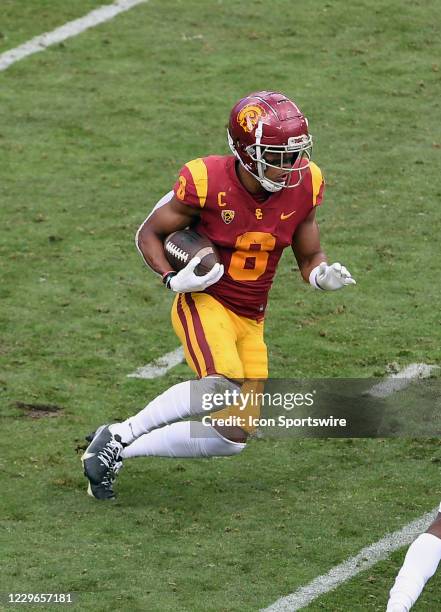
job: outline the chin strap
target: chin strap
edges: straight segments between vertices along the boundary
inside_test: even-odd
[[[265,163],[260,160],[262,160],[261,147],[261,140],[263,132],[263,124],[262,120],[259,120],[255,133],[256,143],[255,147],[256,151],[257,166],[258,176],[254,175],[265,190],[273,193],[279,191],[284,188],[285,185],[283,183],[277,184],[273,181],[269,181],[265,176]]]
[[[276,184],[264,178],[257,178],[256,176],[257,179],[265,190],[271,192],[277,192],[283,189],[285,185],[281,183],[280,184]]]

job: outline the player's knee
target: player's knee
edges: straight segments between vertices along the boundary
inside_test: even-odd
[[[223,426],[215,424],[213,426],[216,431],[224,438],[232,442],[240,444],[245,444],[249,435],[242,428],[235,426]]]
[[[440,511],[437,516],[437,517],[427,530],[427,533],[429,533],[441,539],[441,508],[440,506]]]
[[[195,393],[199,394],[201,399],[205,399],[207,404],[211,402],[217,405],[214,407],[222,408],[231,396],[232,393],[236,394],[240,392],[240,385],[225,377],[220,375],[208,376],[194,382],[193,384]]]
[[[240,386],[222,376],[208,376],[198,380],[192,381],[190,387],[190,410],[192,415],[200,415],[202,406],[203,413],[211,413],[209,412],[220,410],[226,406],[231,398],[236,394],[240,392]]]
[[[217,440],[218,449],[217,456],[225,456],[236,455],[240,453],[245,449],[246,445],[247,434],[239,428],[225,428],[214,425],[213,427],[218,435],[218,442]],[[236,432],[228,431],[233,429],[240,430]]]

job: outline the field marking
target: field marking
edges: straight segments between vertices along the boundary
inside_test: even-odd
[[[425,531],[434,518],[440,506],[425,514],[421,517],[408,524],[401,529],[387,535],[379,541],[364,548],[355,556],[332,568],[328,573],[318,577],[307,585],[300,587],[297,591],[279,599],[261,612],[293,612],[303,608],[320,596],[334,589],[354,576],[389,556],[391,552],[409,544],[421,533]],[[373,397],[384,398],[407,387],[413,380],[430,377],[433,371],[440,366],[421,363],[412,363],[396,373],[390,375],[383,381],[373,386],[367,393]]]
[[[120,13],[124,12],[142,3],[148,2],[148,0],[117,0],[112,4],[102,6],[92,11],[83,17],[69,22],[50,32],[38,36],[13,49],[0,54],[0,71],[6,70],[10,66],[16,62],[32,54],[43,51],[50,46],[61,42],[77,35],[88,29],[110,20]]]
[[[412,363],[396,373],[390,375],[383,381],[373,386],[368,392],[369,395],[378,398],[384,398],[407,387],[413,380],[430,377],[433,371],[440,368],[436,365],[430,365],[422,363]]]
[[[153,379],[164,375],[172,368],[181,363],[184,359],[184,352],[182,347],[178,347],[178,348],[168,353],[146,365],[137,369],[138,370],[126,376],[130,378],[134,378]]]
[[[281,598],[261,612],[293,612],[303,608],[320,596],[334,589],[359,573],[373,566],[378,562],[387,558],[392,552],[410,544],[419,534],[425,531],[436,515],[438,506],[431,511],[418,518],[396,531],[387,535],[378,541],[364,548],[356,555],[348,559],[339,565],[332,568],[328,573],[318,577],[307,585],[302,587],[290,595]]]

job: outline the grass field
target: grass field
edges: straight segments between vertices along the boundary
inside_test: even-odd
[[[87,498],[77,449],[86,433],[102,422],[126,418],[167,387],[191,376],[184,363],[156,380],[129,379],[126,374],[178,346],[168,316],[172,297],[144,267],[133,243],[135,231],[156,201],[170,189],[182,164],[196,156],[227,152],[225,128],[231,105],[253,89],[280,89],[295,99],[309,118],[316,145],[313,156],[327,178],[326,200],[319,213],[323,244],[331,260],[345,263],[358,281],[356,289],[322,295],[301,283],[290,253],[285,254],[271,294],[266,329],[271,377],[383,377],[388,363],[440,363],[440,287],[437,263],[441,225],[439,172],[441,148],[440,107],[441,47],[437,30],[441,13],[440,3],[368,0],[349,5],[342,0],[297,4],[286,1],[151,0],[109,22],[18,63],[0,74],[1,346],[1,399],[0,592],[78,592],[79,610],[218,611],[255,611],[292,591],[439,503],[441,446],[437,439],[343,440],[254,440],[244,454],[234,459],[190,460],[140,459],[127,463],[118,482],[118,502],[106,506]],[[101,5],[90,0],[1,0],[0,53]],[[405,551],[400,552],[308,606],[308,611],[384,611],[388,592]],[[435,575],[414,610],[432,612],[440,608],[441,578]],[[39,416],[16,403],[57,405],[59,411]]]

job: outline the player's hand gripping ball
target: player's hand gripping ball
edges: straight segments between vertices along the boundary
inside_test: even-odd
[[[175,292],[193,292],[202,291],[219,280],[224,272],[224,267],[220,262],[216,247],[209,239],[192,230],[179,230],[169,235],[164,242],[164,250],[168,261],[177,274],[170,279],[167,286]]]

